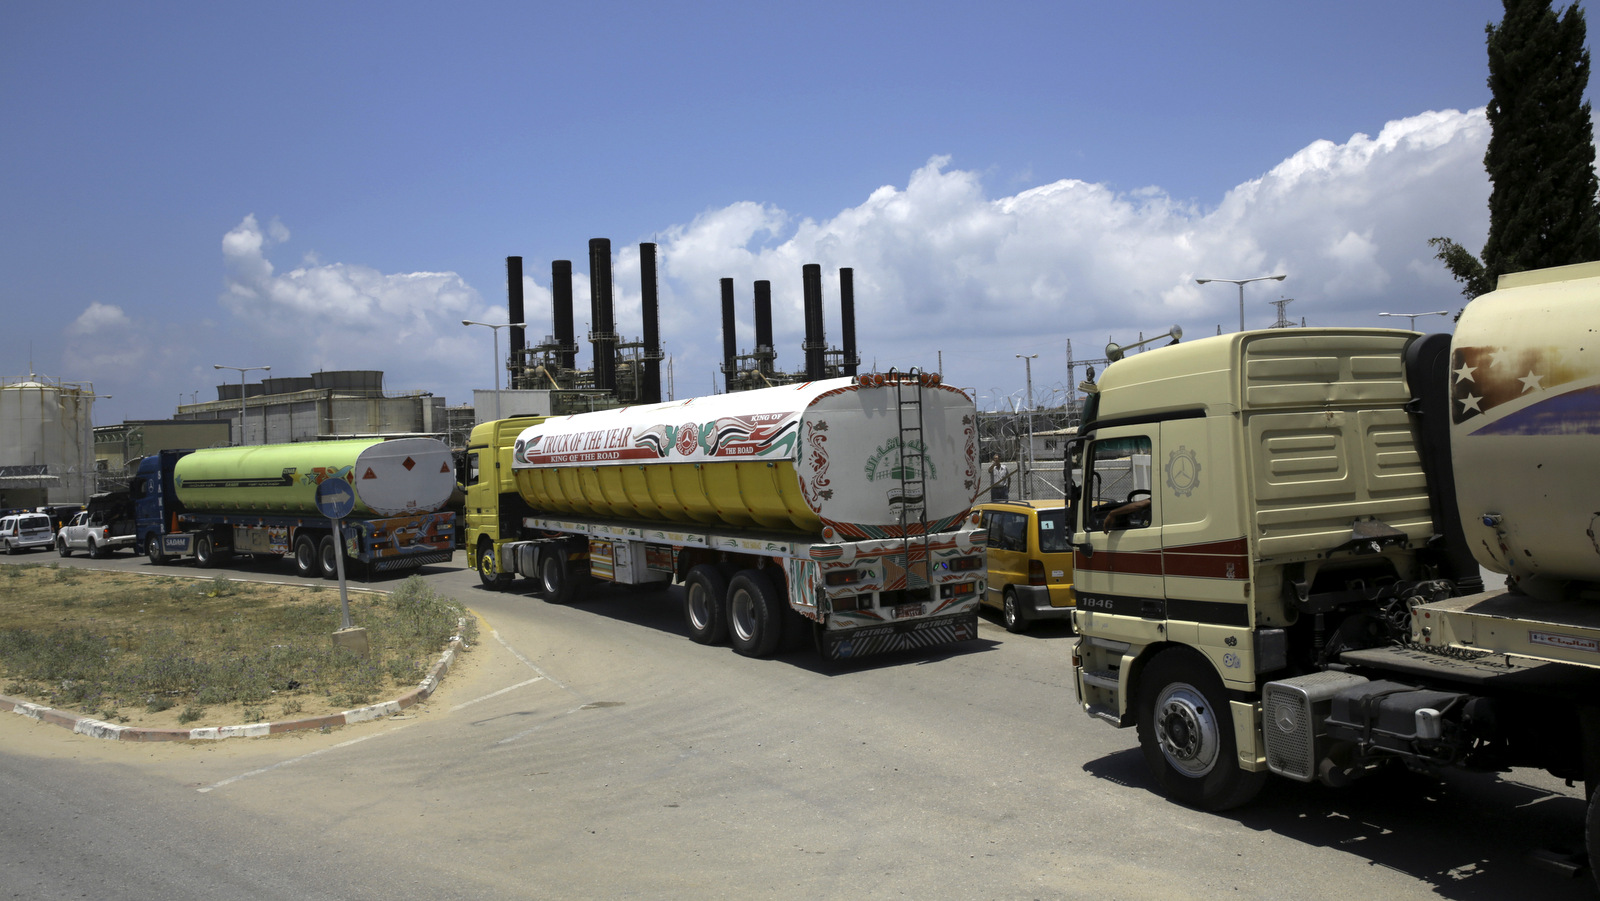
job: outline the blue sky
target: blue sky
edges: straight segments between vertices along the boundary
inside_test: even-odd
[[[664,337],[678,397],[711,391],[721,346],[717,279],[736,278],[742,349],[752,346],[751,281],[773,281],[779,368],[801,369],[800,266],[823,264],[829,341],[839,343],[836,268],[854,267],[861,355],[882,367],[938,366],[988,406],[1024,385],[1019,353],[1038,353],[1032,376],[1040,401],[1067,385],[1066,340],[1079,360],[1178,323],[1193,337],[1237,327],[1238,290],[1193,281],[1288,272],[1288,281],[1246,288],[1248,323],[1269,325],[1279,296],[1311,324],[1386,325],[1376,312],[1459,308],[1459,290],[1431,258],[1425,239],[1443,233],[1477,249],[1487,226],[1484,26],[1502,11],[1486,0],[1330,3],[1230,3],[540,3],[0,4],[0,314],[0,376],[47,375],[96,385],[96,423],[170,416],[179,396],[215,397],[216,364],[273,366],[273,376],[327,369],[385,369],[389,388],[427,388],[458,404],[494,381],[490,335],[459,319],[505,320],[504,257],[524,256],[531,338],[548,333],[550,260],[569,259],[586,276],[588,239],[610,237],[617,255],[618,331],[638,337],[637,243],[661,245]],[[587,330],[587,281],[578,281],[578,332]]]

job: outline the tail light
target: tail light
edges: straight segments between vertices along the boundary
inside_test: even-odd
[[[1034,586],[1040,586],[1047,585],[1046,573],[1043,562],[1037,559],[1029,560],[1029,585]]]

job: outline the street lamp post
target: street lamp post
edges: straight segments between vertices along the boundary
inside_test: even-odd
[[[245,373],[254,370],[270,371],[271,366],[238,367],[218,364],[214,364],[214,369],[220,370],[225,369],[239,371],[241,379],[241,388],[240,403],[241,409],[239,445],[243,446],[246,442],[246,431],[245,418],[246,414],[245,393]],[[263,443],[266,443],[266,424],[264,411],[263,428]]]
[[[1218,282],[1229,283],[1237,285],[1239,290],[1239,301],[1240,331],[1245,331],[1244,299],[1243,286],[1248,283],[1257,281],[1268,280],[1284,281],[1286,274],[1263,276],[1244,279],[1196,278],[1196,284],[1205,284],[1211,282]]]
[[[1027,423],[1026,450],[1024,454],[1019,454],[1019,468],[1026,465],[1027,473],[1022,476],[1019,493],[1022,499],[1027,499],[1030,495],[1028,490],[1033,468],[1032,423],[1034,407],[1034,401],[1031,378],[1031,360],[1037,358],[1038,354],[1014,354],[1017,358],[1022,359],[1025,363],[1028,416]]]
[[[494,407],[495,413],[494,420],[500,419],[500,379],[499,374],[501,362],[498,356],[498,331],[502,328],[514,327],[521,328],[525,327],[525,323],[488,323],[464,319],[461,323],[465,326],[477,325],[490,328],[493,332],[494,340],[495,376],[495,400]]]
[[[1447,315],[1449,311],[1428,311],[1426,312],[1403,313],[1393,312],[1380,312],[1378,315],[1382,317],[1408,317],[1410,330],[1415,330],[1415,319],[1420,316],[1437,315]]]
[[[1038,354],[1014,354],[1015,357],[1023,360],[1025,364],[1028,409],[1032,410],[1034,405],[1031,378],[1031,360],[1038,358]]]

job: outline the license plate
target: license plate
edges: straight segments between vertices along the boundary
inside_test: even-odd
[[[895,606],[893,615],[895,619],[923,616],[924,608],[923,604],[906,604]]]

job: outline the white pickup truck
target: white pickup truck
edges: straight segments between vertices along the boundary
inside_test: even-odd
[[[70,522],[59,530],[55,543],[58,553],[64,558],[78,550],[84,551],[92,558],[101,558],[115,550],[134,547],[135,534],[125,495],[96,495],[89,504],[89,508],[75,515]]]

